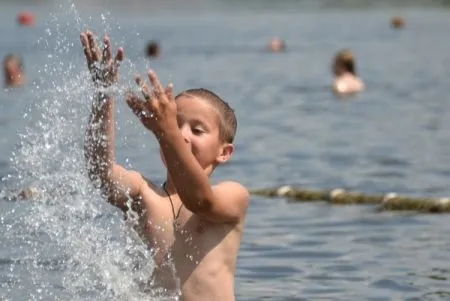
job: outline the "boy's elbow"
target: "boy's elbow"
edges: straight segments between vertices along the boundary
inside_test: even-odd
[[[196,194],[189,196],[185,196],[187,197],[183,203],[186,208],[193,213],[203,215],[208,213],[212,211],[214,206],[214,196],[207,193],[196,193]]]
[[[200,209],[199,207],[197,212],[192,212],[213,223],[237,223],[240,221],[241,217],[239,210],[227,208],[223,208],[222,206],[209,203],[208,205],[203,205]]]
[[[126,205],[123,193],[118,188],[115,182],[111,176],[98,174],[99,173],[89,173],[89,177],[95,189],[99,189],[101,193],[107,200],[111,204],[119,208],[124,212],[128,211],[130,209]]]
[[[195,214],[205,214],[211,211],[212,207],[212,202],[209,200],[205,198],[196,198],[195,200],[191,202],[187,202],[184,204],[186,208],[190,211]]]

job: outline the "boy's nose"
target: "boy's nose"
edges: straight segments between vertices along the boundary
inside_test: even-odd
[[[190,136],[191,132],[189,126],[183,126],[180,130],[183,137],[186,143],[190,143]]]

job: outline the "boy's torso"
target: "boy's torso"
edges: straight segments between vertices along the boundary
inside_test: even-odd
[[[194,214],[183,206],[178,196],[172,194],[171,201],[165,192],[148,182],[149,185],[143,189],[141,197],[146,216],[145,234],[147,239],[160,255],[157,263],[161,278],[167,278],[172,269],[166,267],[171,264],[166,261],[172,258],[178,278],[183,300],[234,300],[234,277],[237,255],[239,250],[244,224],[243,220],[237,224],[212,223]],[[173,281],[163,281],[168,289],[172,289]],[[176,222],[173,218],[178,215]]]

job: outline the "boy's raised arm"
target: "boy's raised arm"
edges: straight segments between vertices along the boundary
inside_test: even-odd
[[[110,38],[105,37],[104,41],[105,47],[102,52],[96,43],[94,35],[90,32],[80,34],[81,40],[89,69],[96,88],[92,110],[86,132],[85,141],[85,155],[89,177],[93,182],[96,187],[101,188],[108,198],[109,202],[122,209],[126,210],[127,195],[134,196],[139,194],[140,187],[144,181],[142,177],[139,173],[130,171],[115,163],[115,134],[114,101],[112,96],[106,89],[118,81],[119,62],[123,60],[124,54],[123,49],[119,48],[116,57],[112,58]]]

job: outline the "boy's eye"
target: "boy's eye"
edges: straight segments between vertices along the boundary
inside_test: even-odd
[[[204,133],[204,130],[200,128],[197,127],[192,129],[192,133],[196,134],[197,135]]]

